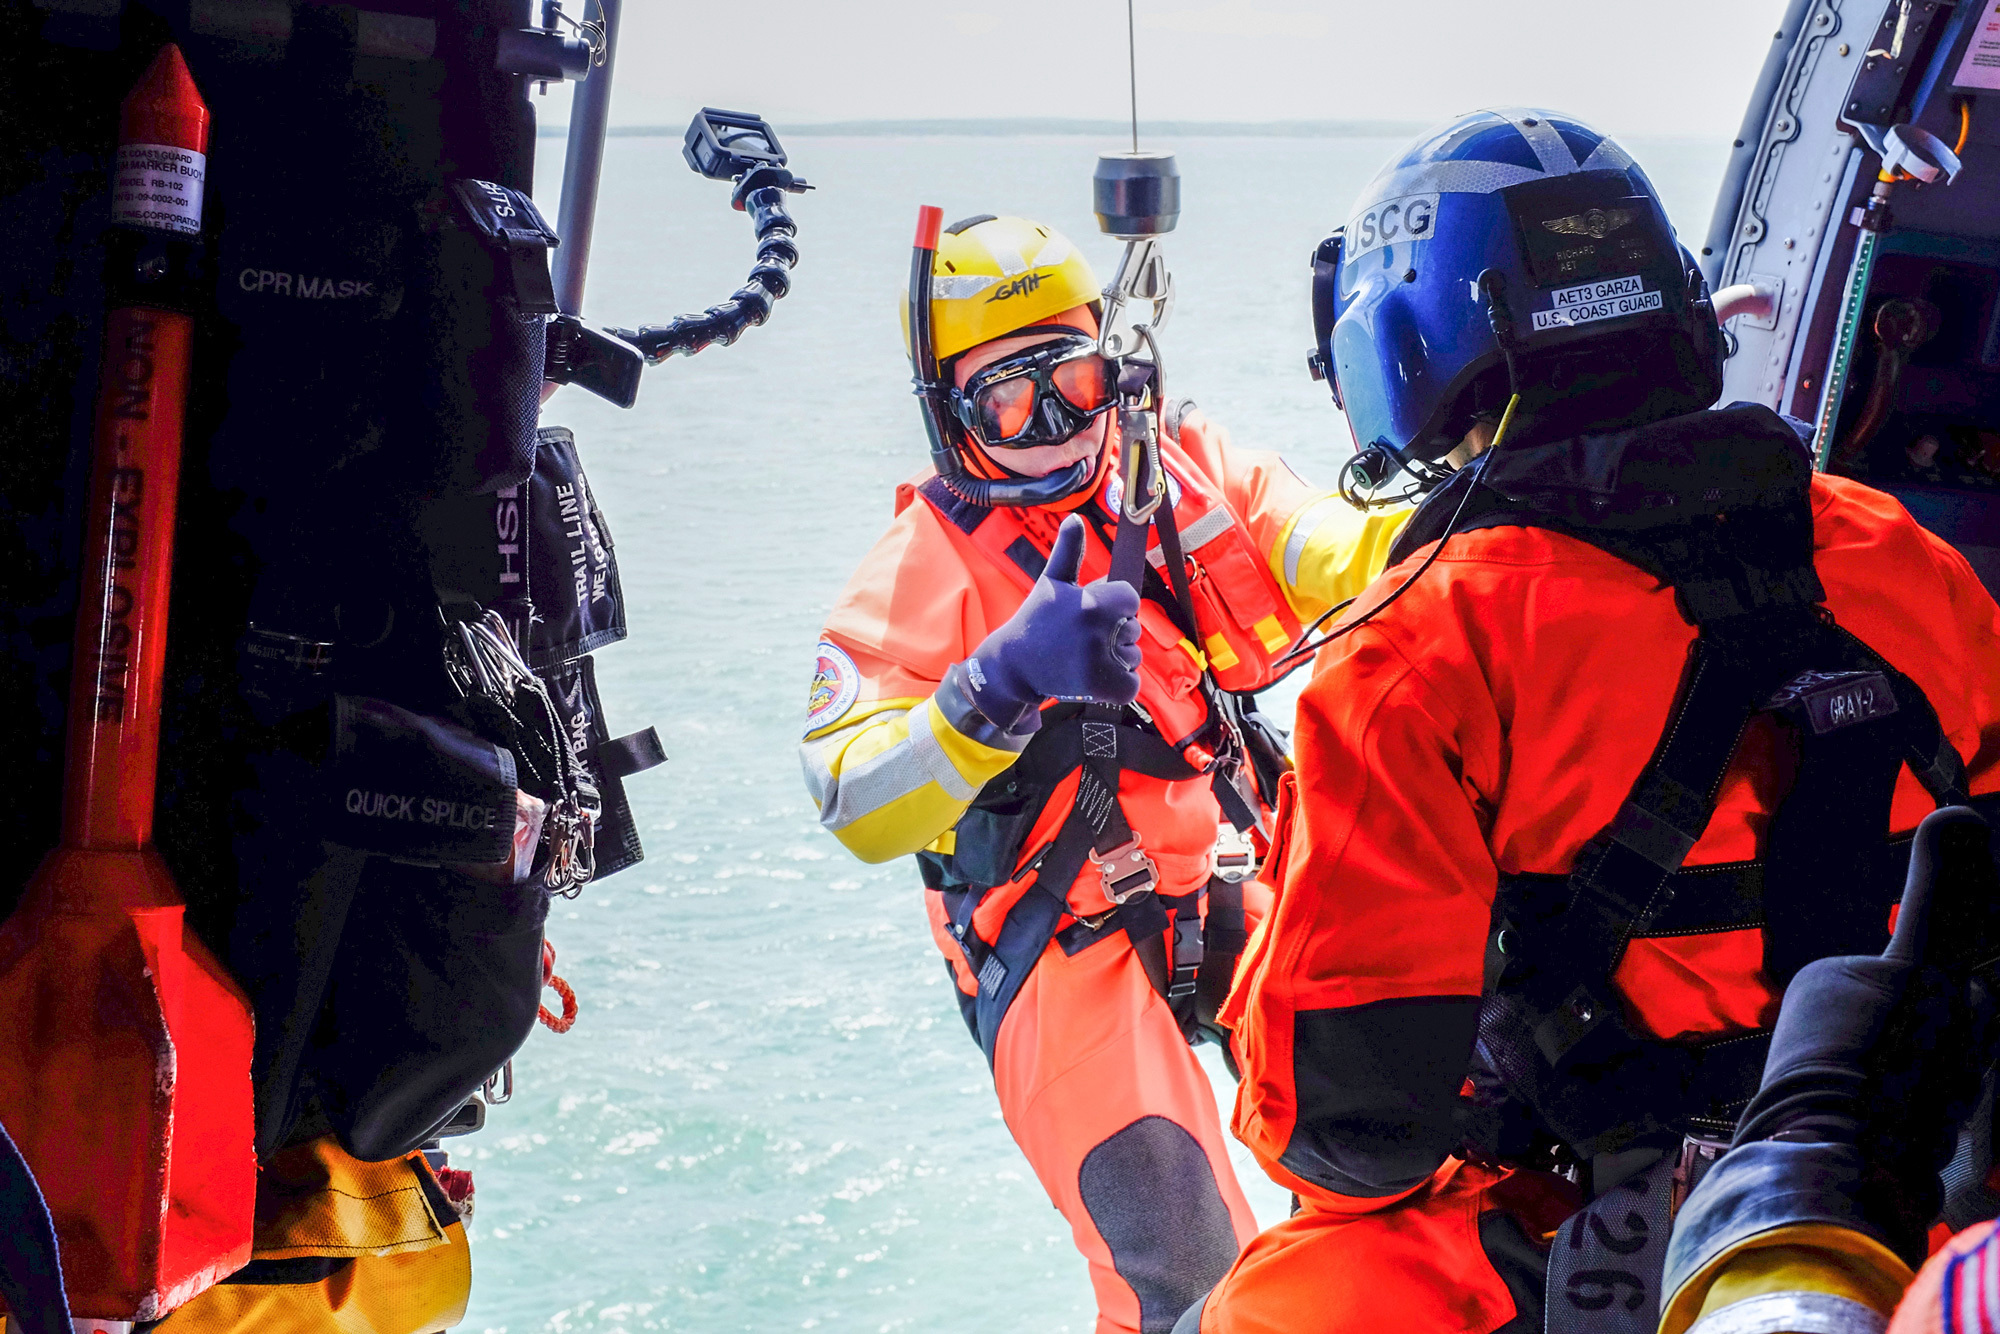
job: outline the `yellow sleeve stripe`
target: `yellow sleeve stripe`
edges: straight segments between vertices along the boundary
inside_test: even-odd
[[[1914,1276],[1906,1264],[1879,1242],[1850,1229],[1822,1223],[1799,1223],[1756,1234],[1717,1256],[1672,1294],[1663,1312],[1658,1334],[1685,1334],[1733,1307],[1781,1293],[1811,1293],[1853,1303],[1884,1315],[1892,1313]],[[1717,1328],[1731,1322],[1718,1319]]]
[[[906,711],[916,708],[922,701],[922,697],[887,698],[858,702],[837,718],[807,734],[805,739],[809,741],[828,737],[838,732],[852,728],[885,711]]]
[[[808,739],[800,748],[808,788],[820,810],[821,823],[858,857],[882,862],[939,843],[985,784],[1019,757],[1016,752],[987,746],[954,730],[932,699],[893,701],[902,707],[875,707],[866,716]]]
[[[1361,592],[1385,569],[1389,550],[1413,510],[1407,507],[1359,513],[1335,495],[1327,494],[1303,506],[1284,526],[1270,554],[1270,563],[1301,622],[1310,621],[1322,611]]]
[[[989,781],[1019,759],[1019,752],[988,746],[955,730],[933,700],[926,700],[922,710],[931,728],[937,745],[963,783],[969,786],[973,795]]]

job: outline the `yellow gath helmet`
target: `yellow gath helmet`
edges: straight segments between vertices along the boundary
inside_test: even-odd
[[[978,476],[967,470],[967,447],[961,429],[946,410],[950,390],[941,364],[971,348],[1100,300],[1099,284],[1089,264],[1066,236],[1026,218],[979,215],[940,229],[937,209],[921,209],[910,284],[902,309],[903,330],[924,410],[934,466],[944,484],[963,499],[979,505],[1034,506],[1052,503],[1084,488],[1092,479],[1096,462],[1087,460],[1042,478],[992,477],[982,461]],[[912,344],[912,314],[922,323]]]
[[[1024,218],[982,214],[951,225],[938,239],[931,285],[932,355],[941,363],[970,348],[1100,299],[1100,284],[1083,254],[1056,230]],[[906,348],[909,336],[907,302],[901,308]]]

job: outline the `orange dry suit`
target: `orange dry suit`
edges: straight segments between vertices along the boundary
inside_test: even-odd
[[[968,1024],[990,1060],[1006,1121],[1090,1261],[1103,1330],[1162,1330],[1225,1269],[1255,1224],[1231,1172],[1209,1084],[1187,1045],[1182,1025],[1207,942],[1211,975],[1220,954],[1224,986],[1244,928],[1240,891],[1256,887],[1216,877],[1217,855],[1248,861],[1248,846],[1228,820],[1253,825],[1260,812],[1240,761],[1228,693],[1265,686],[1303,624],[1367,584],[1406,514],[1361,518],[1334,496],[1309,489],[1274,455],[1232,449],[1223,430],[1181,405],[1169,405],[1160,448],[1196,622],[1189,626],[1164,578],[1159,532],[1148,533],[1139,700],[1110,723],[1089,720],[1074,706],[1050,705],[1032,739],[1002,732],[976,713],[946,676],[1019,607],[1043,566],[1062,515],[1043,509],[985,509],[962,502],[928,471],[899,489],[896,520],[843,592],[824,629],[801,759],[824,825],[868,861],[918,853],[933,931],[951,970]],[[1090,522],[1080,580],[1105,576],[1121,488],[1111,446],[1082,515]]]
[[[2000,788],[2000,611],[1960,554],[1918,526],[1895,500],[1852,481],[1810,474],[1808,456],[1775,413],[1743,407],[1678,417],[1614,436],[1506,448],[1485,456],[1425,502],[1389,570],[1349,616],[1380,612],[1325,652],[1298,708],[1296,799],[1271,861],[1277,904],[1246,954],[1224,1019],[1243,1070],[1234,1127],[1274,1178],[1300,1193],[1302,1212],[1256,1240],[1195,1318],[1207,1334],[1392,1328],[1469,1334],[1542,1328],[1542,1264],[1560,1269],[1598,1233],[1618,1250],[1667,1233],[1630,1200],[1669,1198],[1656,1164],[1589,1227],[1564,1228],[1552,1261],[1542,1240],[1572,1207],[1564,1181],[1515,1164],[1549,1161],[1555,1144],[1602,1188],[1647,1153],[1672,1168],[1685,1134],[1726,1130],[1755,1089],[1784,982],[1812,957],[1881,950],[1912,828],[1936,805]],[[1618,1264],[1549,1275],[1550,1311],[1657,1308],[1657,1286]],[[1433,567],[1406,581],[1448,531]]]

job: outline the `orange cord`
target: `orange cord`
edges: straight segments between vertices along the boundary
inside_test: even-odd
[[[543,949],[543,985],[556,991],[563,1003],[563,1013],[558,1017],[544,1005],[538,1007],[538,1020],[553,1032],[560,1034],[569,1031],[576,1021],[579,1005],[575,992],[569,982],[554,973],[555,955],[553,944],[545,939]]]

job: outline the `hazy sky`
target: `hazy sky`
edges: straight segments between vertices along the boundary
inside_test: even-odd
[[[1482,105],[1530,103],[1568,110],[1615,132],[1715,135],[1735,130],[1785,4],[1779,0],[1136,0],[1140,118],[1183,120],[1370,119],[1431,122]],[[613,124],[681,124],[702,104],[757,111],[777,121],[1015,116],[1124,117],[1128,105],[1125,0],[767,0],[731,5],[625,0],[624,35],[615,81]],[[544,110],[551,124],[568,119],[559,95]]]

